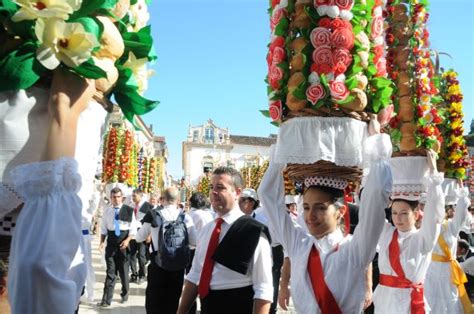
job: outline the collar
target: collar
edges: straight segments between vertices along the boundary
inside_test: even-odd
[[[174,205],[168,204],[170,205],[166,205],[162,208],[165,209],[178,209],[176,205]]]
[[[237,206],[232,209],[226,214],[222,216],[220,216],[225,222],[226,224],[230,225],[234,222],[239,218],[244,215],[246,215],[240,210],[241,209]]]
[[[417,230],[416,227],[413,227],[412,229],[408,231],[403,231],[405,232],[398,230],[398,235],[400,239],[404,239],[408,237],[410,235],[414,233],[416,233]]]
[[[344,236],[342,232],[338,227],[336,230],[320,239],[318,239],[314,238],[314,244],[319,248],[322,253],[327,253],[331,251],[343,240]]]

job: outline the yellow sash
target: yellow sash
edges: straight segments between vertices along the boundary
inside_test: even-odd
[[[472,308],[470,300],[465,290],[464,283],[467,282],[467,278],[459,263],[457,261],[452,255],[448,245],[441,234],[438,239],[438,244],[445,255],[441,255],[433,253],[432,256],[432,261],[450,263],[451,265],[451,280],[454,285],[457,286],[459,297],[463,306],[464,313],[472,313]],[[447,227],[445,223],[442,227]]]

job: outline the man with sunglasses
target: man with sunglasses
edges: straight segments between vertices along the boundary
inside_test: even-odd
[[[99,249],[102,253],[105,242],[107,238],[107,244],[105,252],[106,268],[106,276],[102,301],[96,305],[102,307],[106,307],[110,306],[113,296],[116,279],[116,271],[119,274],[122,286],[121,297],[121,303],[128,301],[129,281],[129,245],[130,241],[136,234],[136,221],[133,208],[123,204],[123,194],[120,188],[116,187],[110,191],[111,205],[104,210],[101,227],[101,235]]]

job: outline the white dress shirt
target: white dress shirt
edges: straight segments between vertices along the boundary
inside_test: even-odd
[[[213,215],[210,210],[205,209],[201,209],[191,208],[189,214],[193,221],[194,227],[195,225],[196,232],[199,236],[199,234],[203,227],[214,219]]]
[[[444,196],[441,188],[441,184],[443,177],[439,174],[429,176],[428,180],[427,201],[425,206],[422,224],[419,230],[414,227],[411,231],[403,232],[398,231],[398,239],[400,250],[400,262],[407,279],[416,284],[424,281],[431,259],[432,252],[440,232],[440,225],[444,216]],[[379,284],[374,293],[373,300],[376,313],[390,314],[401,313],[410,313],[410,305],[412,289],[404,288],[393,288]],[[391,266],[389,258],[389,245],[392,239],[395,227],[394,227],[386,221],[379,242],[379,253],[378,262],[380,273],[388,275],[397,276]],[[430,310],[425,296],[425,308],[427,312]],[[448,285],[448,281],[442,284]]]
[[[160,226],[153,228],[150,223],[144,222],[141,228],[137,232],[135,238],[136,242],[143,242],[151,234],[152,241],[154,249],[157,250],[158,248],[158,242],[159,230]],[[161,214],[166,221],[175,221],[178,217],[181,212],[175,205],[166,205],[163,209],[159,210]],[[193,247],[196,243],[196,231],[192,219],[189,215],[185,214],[184,222],[186,226],[188,234],[189,245]],[[150,251],[154,250],[150,245]]]
[[[123,204],[121,204],[115,207],[111,205],[105,209],[102,217],[101,228],[101,234],[105,236],[108,234],[108,231],[115,231],[115,218],[116,208],[118,208],[118,213]],[[132,221],[130,222],[126,221],[118,220],[120,229],[122,231],[129,231],[129,236],[135,236],[137,230],[137,226],[136,219],[134,214],[132,214]]]
[[[429,305],[433,313],[464,313],[461,301],[459,297],[457,286],[453,285],[451,278],[451,263],[431,261],[428,270],[424,286],[425,295]],[[466,221],[470,215],[468,210],[470,202],[469,197],[469,192],[466,187],[463,191],[459,191],[455,214],[453,218],[441,227],[441,233],[449,248],[453,257],[456,258],[457,241],[457,237],[462,226],[466,224]],[[437,242],[432,252],[442,256],[446,256]]]
[[[136,218],[137,229],[141,228],[142,224],[141,222],[144,217],[146,213],[141,212],[140,209],[143,205],[145,203],[145,199],[144,201],[143,199],[139,202],[138,207],[136,207],[137,205],[133,203],[132,204],[132,208],[134,208],[134,213],[135,211],[135,206],[137,209],[137,214],[135,218]]]
[[[311,249],[315,245],[320,253],[321,262],[323,266],[325,282],[332,293],[342,313],[361,313],[366,290],[366,269],[374,257],[378,239],[382,229],[385,216],[384,209],[388,205],[392,182],[391,170],[387,161],[388,155],[377,155],[371,165],[371,169],[366,187],[364,191],[359,213],[359,223],[352,238],[348,237],[343,238],[342,232],[337,230],[318,240],[296,224],[288,214],[284,199],[284,188],[282,172],[285,166],[271,161],[258,190],[258,194],[266,209],[270,224],[278,233],[283,246],[291,260],[291,277],[292,295],[295,307],[299,314],[322,313],[316,300],[307,270],[308,260]]]
[[[210,290],[219,290],[240,288],[252,285],[254,292],[254,299],[260,299],[272,302],[273,298],[272,263],[271,249],[266,236],[261,235],[253,256],[249,270],[247,274],[243,275],[215,262],[212,274],[210,285]],[[216,224],[215,221],[204,226],[198,240],[196,251],[191,270],[187,275],[186,279],[198,286],[208,246],[211,236]],[[237,206],[228,213],[220,217],[224,220],[221,226],[221,230],[219,242],[223,239],[232,224],[244,214]]]

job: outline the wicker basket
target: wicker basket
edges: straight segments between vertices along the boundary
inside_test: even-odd
[[[290,179],[295,182],[302,182],[307,177],[316,176],[320,176],[335,177],[344,179],[352,183],[356,183],[360,182],[363,173],[362,169],[356,167],[352,167],[338,166],[331,162],[322,160],[312,164],[288,164],[285,170],[287,172]]]
[[[358,112],[347,110],[343,108],[335,109],[324,107],[317,108],[319,109],[307,108],[302,109],[299,111],[289,111],[287,115],[283,117],[282,121],[286,121],[292,118],[297,117],[315,117],[313,116],[322,117],[347,117],[367,122],[370,120],[368,113],[364,112]]]

